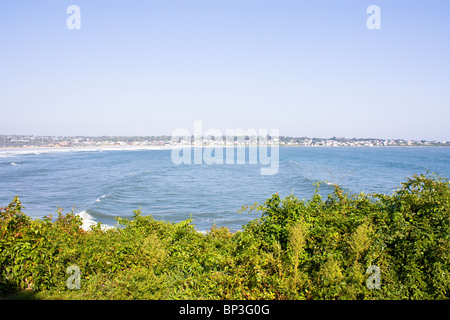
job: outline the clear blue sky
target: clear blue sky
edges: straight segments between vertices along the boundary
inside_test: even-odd
[[[1,0],[0,5],[0,134],[71,135],[156,135],[169,134],[178,127],[193,131],[194,120],[203,120],[203,129],[279,129],[281,135],[320,137],[358,137],[450,140],[450,0],[425,0],[371,1],[357,0],[308,1],[284,0],[230,0],[84,1],[76,0],[33,1]],[[81,30],[70,30],[66,27],[67,7],[73,3],[81,8]],[[381,30],[369,30],[366,26],[367,6],[377,4],[381,10]]]

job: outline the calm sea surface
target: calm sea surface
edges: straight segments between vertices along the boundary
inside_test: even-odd
[[[280,161],[278,173],[270,176],[260,175],[261,164],[195,165],[176,165],[171,162],[171,150],[123,150],[50,152],[41,150],[25,152],[0,150],[0,206],[6,206],[15,196],[19,196],[25,208],[25,213],[34,218],[41,218],[56,211],[59,206],[66,212],[71,211],[72,207],[86,219],[86,223],[100,222],[112,226],[116,224],[115,217],[132,218],[133,210],[141,208],[144,215],[151,215],[156,219],[178,222],[192,217],[194,225],[200,230],[207,230],[214,224],[237,230],[250,220],[256,218],[257,214],[237,213],[242,205],[262,202],[277,192],[282,196],[293,194],[302,199],[309,199],[315,190],[314,182],[322,182],[321,192],[324,196],[334,189],[329,183],[336,181],[347,191],[353,193],[392,193],[408,177],[428,171],[437,173],[443,177],[450,178],[450,148],[425,147],[356,148],[336,147],[280,147],[279,152]]]

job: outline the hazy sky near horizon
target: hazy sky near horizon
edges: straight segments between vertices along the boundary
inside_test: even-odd
[[[195,120],[203,121],[203,129],[280,129],[280,135],[322,137],[395,138],[441,140],[450,140],[450,0],[408,0],[328,0],[303,1],[291,0],[223,0],[33,1],[1,0],[0,5],[0,134],[69,135],[156,135],[171,134],[175,129],[184,128],[192,132]],[[365,24],[370,15],[365,10],[374,3],[381,9],[381,29],[370,30]],[[66,25],[68,5],[79,5],[81,29],[69,30]]]

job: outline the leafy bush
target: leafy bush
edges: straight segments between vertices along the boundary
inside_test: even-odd
[[[410,177],[394,194],[352,195],[346,194],[337,186],[333,193],[324,198],[317,191],[310,200],[300,200],[292,195],[281,199],[277,193],[262,204],[243,209],[244,213],[257,211],[261,215],[244,226],[242,231],[232,233],[226,228],[213,228],[204,234],[197,231],[191,220],[175,223],[156,220],[136,210],[131,220],[118,218],[118,228],[105,230],[99,223],[88,231],[83,231],[81,218],[72,212],[64,214],[60,210],[56,219],[50,216],[34,220],[25,215],[18,197],[6,207],[0,209],[0,289],[3,293],[20,290],[32,290],[36,297],[44,299],[446,299],[450,298],[450,185],[448,180],[432,175]],[[67,266],[78,265],[81,273],[81,290],[71,290],[67,286]],[[381,289],[369,289],[366,284],[368,277],[367,268],[373,265],[380,267]]]

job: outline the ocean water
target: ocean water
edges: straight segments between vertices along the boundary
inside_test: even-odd
[[[141,208],[144,215],[152,215],[155,219],[178,222],[192,217],[194,226],[201,231],[209,230],[213,224],[227,227],[234,231],[259,215],[237,212],[242,206],[264,201],[277,191],[282,196],[293,194],[302,199],[309,199],[314,193],[316,182],[321,182],[321,194],[325,195],[334,190],[330,183],[337,182],[347,191],[353,193],[393,193],[407,177],[428,171],[437,173],[443,177],[450,178],[450,148],[440,147],[391,147],[381,148],[321,147],[280,147],[279,152],[279,171],[273,175],[260,175],[261,164],[196,164],[173,164],[170,150],[78,150],[65,152],[49,151],[14,151],[0,150],[0,206],[7,206],[15,196],[19,196],[25,208],[25,213],[34,218],[41,218],[46,215],[53,214],[61,207],[66,213],[73,209],[85,219],[85,226],[98,222],[111,226],[116,225],[115,217],[131,218],[135,209]]]

